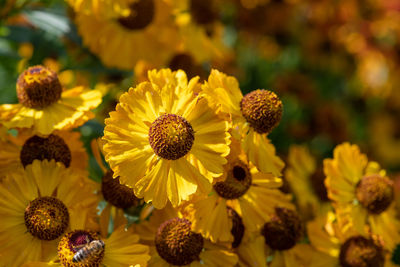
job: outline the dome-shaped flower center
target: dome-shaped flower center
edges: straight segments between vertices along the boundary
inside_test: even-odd
[[[363,177],[357,186],[356,191],[356,196],[359,202],[370,212],[374,214],[380,214],[388,208],[392,202],[394,197],[393,186],[393,182],[386,177],[382,177],[379,175],[376,174]]]
[[[215,10],[214,9],[213,0],[191,0],[190,3],[190,12],[195,22],[201,25],[206,25],[212,23],[216,20],[217,16],[217,14]]]
[[[188,78],[193,78],[191,77],[199,76],[203,79],[204,73],[204,72],[201,66],[197,64],[191,55],[183,53],[179,53],[174,55],[169,62],[169,67],[174,71],[181,70],[179,69],[184,70],[187,75]]]
[[[283,107],[281,101],[276,94],[270,91],[266,90],[255,90],[245,95],[242,99],[240,105],[241,110],[244,117],[253,129],[258,133],[262,134],[271,132],[273,128],[277,126],[281,120]]]
[[[198,261],[200,260],[199,256],[203,248],[203,240],[202,235],[191,231],[191,222],[186,219],[174,218],[162,223],[157,231],[155,243],[158,254],[167,262],[174,265],[187,265],[194,261]]]
[[[302,226],[300,218],[296,212],[285,208],[275,208],[275,212],[276,214],[271,217],[271,221],[266,223],[265,224],[261,231],[262,235],[264,235],[266,244],[270,247],[275,250],[287,250],[295,246],[295,245],[302,235]]]
[[[158,156],[168,160],[175,160],[180,158],[184,156],[191,150],[194,140],[194,131],[191,125],[188,121],[182,117],[178,115],[172,114],[164,114],[157,118],[151,125],[149,132],[149,142],[151,146],[154,151]]]
[[[30,67],[22,73],[20,75],[17,81],[17,86],[16,84],[18,100],[21,104],[27,107],[37,109],[42,109],[59,100],[61,96],[62,91],[62,87],[59,81],[57,74],[43,66],[39,65],[37,66]]]
[[[105,249],[105,245],[104,243],[96,232],[87,230],[75,230],[65,234],[61,239],[58,245],[58,254],[60,261],[63,266],[73,266],[86,267],[101,266],[101,263],[104,257]]]
[[[62,138],[56,135],[52,134],[47,137],[40,137],[35,135],[25,141],[25,142],[20,153],[20,160],[24,167],[32,163],[35,159],[42,160],[49,160],[49,161],[53,159],[57,162],[63,163],[66,167],[70,167],[71,157],[71,153],[69,148]]]
[[[125,17],[121,17],[117,20],[125,29],[130,30],[141,30],[147,27],[153,20],[155,13],[155,7],[154,0],[139,0],[131,3],[129,7],[130,11],[129,15]]]
[[[139,204],[139,200],[134,194],[132,189],[125,185],[120,184],[119,177],[113,179],[113,172],[110,170],[103,176],[101,189],[105,200],[115,206],[119,208],[126,209]]]
[[[240,197],[245,194],[251,185],[252,179],[250,171],[248,167],[244,162],[238,160],[233,164],[229,165],[230,167],[227,172],[227,176],[225,181],[218,182],[214,184],[214,188],[218,194],[222,197],[226,199],[236,199]]]
[[[234,238],[233,242],[232,243],[232,248],[237,248],[240,244],[244,235],[245,228],[241,218],[237,212],[233,209],[227,206],[228,218],[232,220],[232,227],[231,232]]]
[[[28,232],[29,232],[34,236],[42,240],[53,240],[57,238],[63,234],[67,228],[69,224],[69,215],[67,207],[61,201],[54,197],[47,196],[43,197],[39,197],[30,202],[28,206],[26,207],[24,215],[25,223]]]
[[[339,257],[340,262],[341,266],[346,267],[383,267],[384,265],[384,257],[382,248],[376,245],[373,240],[366,238],[362,236],[355,236],[348,239],[341,247]]]

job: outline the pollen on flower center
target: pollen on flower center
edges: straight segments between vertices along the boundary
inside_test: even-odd
[[[273,249],[278,250],[287,250],[295,246],[295,245],[302,235],[302,226],[300,218],[296,212],[285,208],[280,208],[276,207],[275,210],[275,215],[272,216],[271,221],[266,223],[262,229],[261,233],[265,238],[265,243]]]
[[[339,258],[341,266],[346,267],[372,266],[377,267],[384,267],[384,260],[383,249],[375,244],[373,240],[366,238],[362,236],[355,236],[350,238],[341,246]]]
[[[370,212],[374,214],[379,214],[386,210],[390,205],[394,199],[393,182],[386,177],[385,177],[376,174],[363,177],[357,186],[356,191],[356,196],[359,202]]]
[[[191,150],[194,140],[194,131],[191,125],[188,121],[182,117],[178,115],[172,114],[164,114],[157,118],[151,125],[149,132],[149,142],[153,150],[156,154],[162,158],[169,160],[175,160],[180,158],[184,156]]]
[[[242,219],[237,212],[233,209],[227,206],[228,218],[232,220],[232,227],[231,232],[234,238],[233,242],[232,243],[232,248],[237,248],[240,244],[244,235],[245,227],[242,221]]]
[[[240,102],[240,106],[242,114],[247,121],[254,130],[258,133],[262,134],[271,132],[279,123],[281,119],[282,115],[282,103],[276,94],[270,91],[266,90],[255,90],[245,95]]]
[[[26,207],[24,215],[25,223],[27,229],[29,233],[38,238],[42,240],[53,240],[57,238],[63,234],[67,228],[69,224],[69,215],[67,207],[61,201],[54,197],[47,196],[43,197],[39,197],[30,202],[28,206]]]
[[[49,161],[53,159],[57,162],[63,163],[66,167],[70,167],[71,157],[71,153],[69,148],[62,138],[56,135],[52,134],[47,137],[32,136],[32,137],[26,140],[24,144],[20,153],[20,160],[24,167],[32,163],[35,159],[42,160],[49,160]]]
[[[214,184],[214,188],[218,194],[222,197],[226,199],[235,199],[240,197],[245,194],[251,185],[252,179],[250,171],[247,165],[243,161],[238,160],[233,164],[231,164],[231,168],[228,170],[226,179],[224,181],[218,182]]]
[[[103,196],[106,201],[119,208],[126,209],[135,206],[139,204],[139,200],[134,194],[132,189],[125,185],[120,184],[119,177],[113,179],[113,172],[110,170],[103,176],[101,188]]]
[[[190,264],[191,262],[200,260],[199,256],[203,248],[203,237],[199,234],[191,231],[191,223],[188,219],[173,218],[161,224],[157,231],[155,243],[158,254],[166,261],[171,264],[180,266]]]
[[[118,23],[128,30],[140,30],[146,28],[153,20],[155,13],[155,7],[154,0],[139,0],[131,3],[129,7],[130,11],[129,15],[125,17],[121,17],[117,19]]]
[[[17,85],[16,86],[18,99],[21,104],[27,107],[37,109],[42,109],[59,100],[61,96],[62,91],[62,87],[59,81],[57,74],[49,69],[40,65],[30,67],[22,73],[20,75],[17,81]]]
[[[58,254],[60,261],[63,266],[75,266],[84,267],[101,266],[102,261],[104,257],[105,249],[104,244],[101,240],[100,235],[93,231],[89,230],[75,230],[65,234],[61,239],[58,245]],[[93,241],[98,243],[101,242],[102,246],[93,243]],[[78,252],[80,256],[75,256],[75,262],[74,257]]]

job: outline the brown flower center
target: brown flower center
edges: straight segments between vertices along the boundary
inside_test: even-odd
[[[175,54],[172,58],[169,63],[169,67],[174,71],[180,70],[178,69],[184,70],[188,77],[188,78],[192,78],[196,76],[201,76],[199,77],[203,79],[205,75],[204,71],[200,65],[197,65],[193,57],[188,54],[182,53],[178,54]]]
[[[195,22],[201,25],[206,25],[214,22],[217,18],[217,13],[214,8],[213,1],[214,0],[191,0],[190,3],[190,12]]]
[[[341,246],[339,258],[341,266],[346,267],[384,267],[384,257],[382,248],[376,245],[373,240],[366,238],[362,236],[356,236],[350,238]]]
[[[132,189],[125,185],[120,184],[119,177],[113,179],[113,172],[110,170],[103,176],[101,189],[105,200],[118,208],[125,209],[138,205],[140,200],[135,196]]]
[[[42,109],[59,100],[61,96],[62,91],[62,87],[59,81],[57,74],[49,69],[40,65],[30,67],[19,75],[16,86],[18,99],[21,104],[27,107],[37,109]]]
[[[231,232],[234,238],[233,242],[232,243],[232,248],[237,248],[240,244],[244,235],[245,228],[241,218],[237,212],[233,209],[229,207],[227,207],[228,214],[228,218],[232,220],[232,227]]]
[[[101,266],[102,261],[104,257],[105,249],[105,245],[98,234],[96,232],[88,230],[75,230],[65,234],[61,239],[58,245],[58,254],[60,261],[63,266],[74,267],[72,266],[86,267],[90,267]]]
[[[186,155],[191,149],[194,142],[194,131],[191,125],[188,121],[182,117],[178,115],[172,114],[164,114],[157,118],[151,125],[149,132],[149,142],[154,152],[160,157],[169,160],[175,160],[180,158]]]
[[[251,185],[252,179],[250,171],[248,167],[244,162],[238,160],[233,164],[232,164],[230,169],[228,170],[227,175],[225,181],[218,182],[214,184],[214,188],[218,194],[222,197],[226,199],[236,199],[240,197],[245,194]]]
[[[49,161],[53,159],[57,162],[63,163],[66,167],[70,167],[71,157],[71,153],[67,145],[62,138],[56,135],[52,134],[47,137],[32,136],[32,137],[26,140],[24,144],[20,153],[20,160],[24,167],[32,163],[35,159],[42,160],[49,160]]]
[[[240,106],[242,114],[247,121],[254,130],[258,133],[262,134],[271,132],[279,123],[281,119],[283,106],[281,101],[276,94],[270,91],[266,90],[255,90],[245,95],[240,102]]]
[[[300,218],[296,212],[285,208],[275,208],[275,212],[276,214],[272,217],[270,222],[266,222],[261,232],[263,236],[264,234],[266,244],[270,247],[275,250],[287,250],[295,246],[295,245],[302,235],[302,226]]]
[[[190,264],[191,262],[200,260],[199,256],[203,248],[203,240],[202,235],[191,231],[191,222],[186,219],[173,218],[160,225],[156,234],[155,243],[158,254],[166,261],[171,264],[180,266]]]
[[[152,22],[155,15],[155,7],[154,0],[141,0],[134,2],[129,6],[130,10],[130,14],[125,17],[121,17],[117,19],[118,23],[128,30],[141,30],[147,27]]]
[[[30,202],[25,210],[24,217],[27,230],[34,236],[42,240],[53,240],[57,238],[63,234],[67,228],[69,224],[69,215],[67,207],[61,201],[54,197],[45,196],[47,197],[39,197]]]
[[[357,186],[356,191],[356,196],[359,202],[370,212],[374,214],[379,214],[386,210],[390,205],[394,199],[393,182],[386,177],[382,177],[379,175],[376,174],[363,177]]]

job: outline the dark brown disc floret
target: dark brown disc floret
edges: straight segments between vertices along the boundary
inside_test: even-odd
[[[200,260],[199,256],[203,248],[204,241],[202,235],[191,231],[191,223],[188,219],[174,218],[162,223],[157,231],[155,243],[158,254],[169,264],[181,266],[190,264],[191,262]]]
[[[101,189],[105,200],[118,208],[125,209],[138,205],[140,201],[133,192],[133,189],[127,186],[120,183],[119,177],[113,179],[113,172],[110,170],[103,176]]]
[[[251,92],[245,95],[242,99],[240,103],[240,107],[243,115],[246,120],[254,130],[258,133],[262,134],[271,132],[279,123],[281,119],[282,115],[283,106],[281,101],[275,93],[267,90],[260,90],[260,89]]]
[[[343,267],[384,267],[384,261],[383,248],[375,244],[373,240],[366,238],[362,236],[355,236],[348,239],[341,247],[339,257],[340,265]]]
[[[118,23],[126,29],[131,31],[138,30],[142,30],[152,23],[156,12],[154,0],[140,0],[132,3],[129,5],[130,12],[128,16],[118,18]]]
[[[47,196],[43,197],[39,197],[31,201],[26,208],[24,214],[25,224],[27,231],[35,237],[45,241],[53,240],[59,237],[64,233],[67,228],[69,224],[69,213],[67,208],[62,201],[54,197]]]
[[[270,221],[266,223],[262,229],[261,233],[265,237],[265,241],[268,246],[275,250],[286,250],[290,249],[295,246],[300,239],[301,238],[303,229],[300,217],[298,215],[295,211],[284,208],[277,207],[275,210],[275,214],[272,216]]]
[[[217,193],[222,197],[226,199],[236,199],[240,197],[245,194],[250,187],[252,182],[251,174],[248,166],[242,161],[238,160],[231,164],[230,163],[230,167],[227,172],[227,176],[225,180],[214,184],[214,188]]]
[[[32,137],[26,140],[24,144],[20,153],[20,160],[24,167],[30,164],[35,160],[49,160],[49,161],[53,159],[57,162],[63,163],[66,167],[70,167],[71,157],[71,153],[69,148],[62,138],[56,135],[52,134],[47,137],[32,136]]]
[[[169,160],[176,160],[186,155],[191,150],[195,137],[195,133],[190,123],[184,118],[175,114],[163,114],[156,119],[151,125],[148,136],[149,136],[149,142],[155,154],[162,158]]]
[[[30,108],[37,109],[42,109],[56,102],[60,99],[62,91],[62,87],[60,82],[56,73],[45,67],[40,65],[30,67],[19,75],[17,82],[17,96],[20,103],[25,106]]]
[[[357,186],[356,191],[356,196],[358,200],[370,213],[375,214],[379,214],[386,210],[390,205],[394,199],[393,182],[389,179],[387,177],[383,177],[377,174],[372,175],[364,176],[361,180]]]

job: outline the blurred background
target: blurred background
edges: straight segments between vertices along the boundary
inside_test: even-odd
[[[173,69],[184,69],[190,78],[197,75],[206,80],[211,69],[215,68],[237,78],[244,93],[261,88],[275,91],[281,98],[284,104],[283,118],[279,126],[269,135],[278,152],[285,161],[291,144],[306,144],[318,161],[331,156],[334,146],[346,141],[358,144],[370,159],[378,161],[395,176],[400,173],[400,1],[396,0],[231,0],[139,0],[86,0],[42,0],[0,0],[0,104],[17,102],[15,84],[19,73],[29,66],[43,64],[58,72],[63,85],[67,88],[79,85],[100,89],[104,95],[103,102],[96,112],[96,118],[78,129],[82,134],[87,148],[93,138],[102,136],[104,120],[116,105],[119,95],[145,78],[147,69],[169,67]],[[101,173],[92,158],[91,177],[99,181]]]

